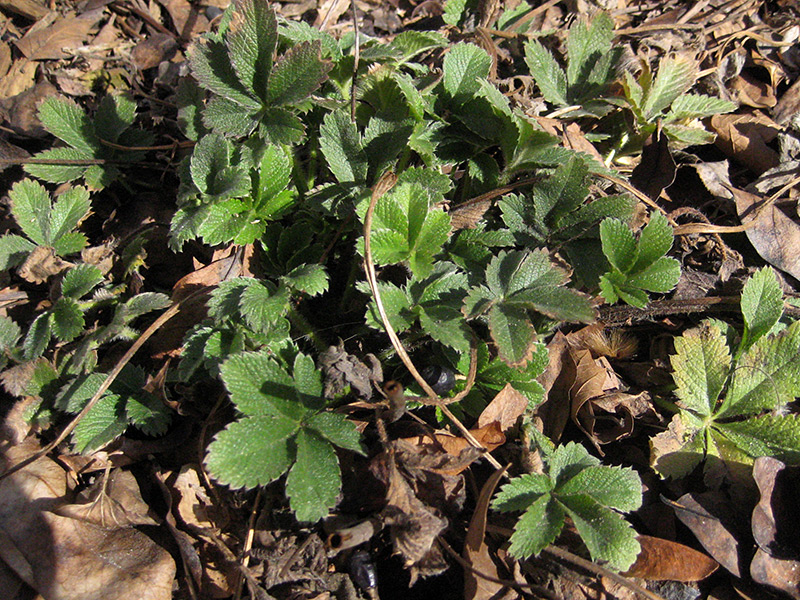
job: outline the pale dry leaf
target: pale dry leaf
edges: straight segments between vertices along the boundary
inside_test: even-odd
[[[75,264],[56,256],[54,248],[47,246],[37,246],[29,255],[23,263],[18,269],[18,275],[25,280],[35,284],[41,284],[48,280],[51,276],[59,274]]]
[[[462,556],[467,563],[479,573],[474,572],[469,569],[464,569],[464,600],[490,600],[496,597],[506,587],[481,575],[487,575],[496,579],[499,578],[498,570],[489,553],[485,538],[489,504],[495,488],[507,469],[503,468],[495,471],[485,483],[479,495],[467,532]],[[515,593],[513,597],[519,597]]]
[[[20,94],[34,86],[36,73],[38,67],[36,63],[25,58],[18,58],[11,66],[5,76],[0,79],[0,100],[5,100],[16,96]],[[12,113],[11,107],[7,103],[5,106],[5,112]],[[8,118],[9,122],[13,122],[13,118]]]
[[[635,562],[623,575],[630,577],[636,577],[648,580],[668,580],[684,582],[690,582],[701,581],[713,573],[719,568],[719,564],[715,560],[700,552],[677,542],[645,535],[637,535],[641,550]]]
[[[765,200],[764,196],[730,188],[735,200],[737,211],[743,224],[749,225],[746,234],[749,240],[761,257],[775,267],[790,274],[796,278],[800,278],[800,226],[779,207],[773,203],[763,209],[759,209]]]
[[[78,16],[57,19],[50,25],[41,29],[33,27],[19,40],[15,44],[22,54],[30,60],[53,60],[69,58],[72,54],[68,51],[81,47],[85,42],[92,27],[102,18],[103,8],[85,12]],[[51,13],[56,17],[56,13]]]
[[[777,136],[781,129],[779,125],[764,115],[757,111],[749,114],[728,114],[716,115],[711,118],[710,125],[711,130],[717,134],[715,145],[729,157],[746,166],[755,173],[760,174],[775,166],[779,163],[779,154],[767,145]]]
[[[103,528],[96,525],[50,512],[63,504],[68,491],[65,471],[53,460],[43,457],[27,467],[0,481],[0,558],[13,568],[17,575],[48,600],[120,600],[132,598],[143,600],[171,600],[176,566],[170,555],[139,530],[129,527]],[[30,440],[3,450],[5,468],[31,455],[40,448],[36,441]]]
[[[519,418],[524,414],[528,406],[528,399],[509,383],[507,383],[489,404],[488,404],[479,417],[477,425],[481,428],[486,426],[493,422],[499,423],[500,430],[505,431],[514,426]]]

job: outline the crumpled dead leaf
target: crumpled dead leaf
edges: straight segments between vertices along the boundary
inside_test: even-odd
[[[497,422],[501,431],[505,431],[514,426],[519,418],[523,415],[528,406],[528,400],[523,394],[518,391],[508,382],[480,414],[477,424],[479,428],[485,427],[493,422]]]
[[[777,136],[781,129],[773,120],[757,111],[747,114],[728,114],[716,115],[710,119],[710,127],[717,135],[716,146],[728,156],[743,164],[756,173],[760,174],[775,166],[779,163],[779,155],[767,145]]]
[[[739,216],[743,224],[750,225],[746,231],[747,237],[760,256],[777,268],[788,273],[796,278],[800,278],[800,226],[779,207],[773,203],[761,209],[765,197],[731,187]]]
[[[750,574],[756,582],[779,590],[796,599],[800,599],[800,549],[795,528],[798,518],[797,499],[800,494],[800,468],[788,467],[782,462],[770,457],[761,457],[756,459],[753,468],[753,475],[760,492],[760,499],[753,511],[752,520],[752,531],[757,547],[756,552],[750,565]]]
[[[50,13],[30,28],[22,38],[15,43],[17,47],[29,60],[64,59],[70,57],[69,50],[73,50],[82,46],[93,26],[102,18],[104,9],[99,8],[94,10],[85,12],[77,16],[63,18],[55,11]]]
[[[51,459],[44,457],[0,482],[0,557],[19,577],[49,600],[119,600],[133,598],[145,600],[168,600],[172,598],[172,586],[175,574],[175,565],[170,555],[139,530],[131,527],[117,527],[105,528],[83,520],[62,516],[51,511],[64,505],[64,499],[69,496],[65,471]],[[7,465],[14,464],[38,450],[38,444],[29,439],[19,445],[4,448],[3,457]]]
[[[43,283],[52,276],[61,273],[75,264],[65,260],[57,256],[54,249],[49,246],[37,246],[28,256],[23,263],[18,269],[18,275],[27,281],[35,284],[39,284]]]
[[[384,523],[389,526],[391,539],[396,553],[400,555],[410,572],[412,586],[420,576],[426,577],[436,575],[444,571],[448,566],[439,548],[435,543],[436,537],[446,529],[448,522],[441,514],[439,509],[425,504],[417,496],[409,483],[401,473],[398,467],[394,450],[390,449],[383,454],[378,456],[371,466],[376,475],[387,484],[386,505],[380,515]]]
[[[319,365],[324,375],[324,397],[333,398],[340,394],[349,386],[361,399],[368,400],[372,397],[375,386],[380,384],[383,380],[382,366],[374,355],[368,354],[364,357],[368,365],[357,357],[345,351],[344,344],[341,340],[336,346],[331,346],[319,356]]]

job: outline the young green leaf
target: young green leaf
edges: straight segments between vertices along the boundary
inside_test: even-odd
[[[319,436],[313,431],[302,429],[295,438],[296,450],[296,459],[289,472],[286,482],[286,491],[291,507],[299,521],[315,522],[327,516],[329,510],[334,504],[341,488],[341,474],[335,451],[329,442]]]
[[[375,208],[371,238],[373,260],[378,264],[391,264],[407,261],[413,273],[420,278],[427,276],[433,269],[432,258],[440,251],[450,232],[450,218],[442,209],[433,206],[428,192],[418,184],[401,184],[394,187],[392,191],[380,199]]]
[[[553,56],[539,41],[532,39],[525,44],[525,59],[531,75],[545,99],[552,104],[561,107],[569,106],[567,95],[567,80],[566,75]]]
[[[747,282],[742,290],[741,305],[745,326],[740,352],[748,348],[759,339],[768,333],[779,320],[783,312],[783,294],[774,271],[768,267],[764,267],[756,272]]]
[[[480,80],[488,77],[491,65],[491,59],[486,51],[473,44],[460,43],[453,46],[445,57],[443,63],[443,83],[445,91],[455,104],[462,104],[473,98],[480,89]]]
[[[566,514],[570,516],[593,559],[608,562],[613,568],[623,570],[633,563],[639,550],[635,532],[617,511],[628,512],[640,507],[642,500],[642,486],[638,476],[633,470],[598,465],[583,447],[572,443],[557,448],[544,458],[546,474],[524,475],[503,486],[493,502],[493,507],[504,511],[525,510],[516,525],[511,540],[510,552],[521,559],[538,553],[555,540],[563,527]]]
[[[697,65],[691,60],[684,56],[669,56],[660,61],[658,72],[647,94],[642,106],[643,118],[649,122],[659,115],[678,98],[691,88],[697,78]]]
[[[677,260],[663,255],[671,248],[673,235],[672,230],[664,216],[659,213],[653,213],[648,224],[644,227],[637,241],[624,223],[616,219],[607,218],[600,224],[600,234],[603,252],[611,265],[611,270],[599,278],[601,293],[606,300],[613,303],[620,299],[637,307],[644,307],[647,302],[647,291],[665,293],[674,288],[680,275],[680,265]]]

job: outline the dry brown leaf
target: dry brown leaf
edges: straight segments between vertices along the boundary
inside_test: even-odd
[[[36,63],[25,58],[16,59],[4,77],[0,81],[0,100],[12,98],[34,86],[37,67]],[[11,113],[11,109],[6,103],[6,108],[7,112]],[[9,122],[13,122],[13,118],[8,118]]]
[[[209,527],[214,526],[208,514],[209,509],[213,508],[213,502],[206,493],[200,479],[197,465],[184,465],[181,470],[172,487],[179,494],[180,499],[175,507],[178,515],[185,523],[199,527]]]
[[[789,89],[785,91],[776,105],[773,111],[774,118],[777,123],[781,125],[787,125],[795,115],[800,112],[800,79],[797,79]]]
[[[736,577],[741,577],[743,570],[742,563],[746,558],[744,551],[745,544],[739,541],[740,532],[735,530],[736,516],[728,514],[721,518],[722,512],[731,513],[730,507],[725,508],[727,500],[720,498],[715,492],[707,494],[686,494],[680,497],[677,502],[671,504],[679,520],[688,527],[709,555]]]
[[[485,575],[495,578],[499,578],[497,568],[489,553],[485,538],[488,510],[491,498],[497,485],[506,471],[507,467],[495,471],[487,480],[482,488],[466,534],[464,548],[462,554],[465,561],[475,569],[477,573],[464,568],[464,600],[487,600],[496,599],[505,586],[481,576]],[[519,596],[513,592],[512,599]]]
[[[47,246],[37,246],[30,254],[18,269],[18,275],[25,280],[35,284],[43,283],[53,275],[59,274],[75,264],[64,260],[56,256],[54,248]]]
[[[187,40],[191,40],[203,33],[207,32],[209,27],[209,21],[202,12],[200,6],[189,2],[186,0],[159,0],[159,2],[168,12],[172,20],[175,30],[182,39]]]
[[[752,532],[758,548],[750,566],[750,574],[756,582],[779,590],[796,599],[800,599],[800,555],[795,527],[797,520],[797,497],[800,490],[800,474],[796,467],[788,467],[782,462],[770,457],[761,457],[756,459],[753,468],[753,476],[760,491],[760,499],[753,512],[751,524]]]
[[[103,17],[103,8],[85,12],[78,16],[65,18],[59,18],[57,13],[51,13],[53,21],[49,26],[46,22],[49,16],[30,28],[26,34],[19,40],[15,44],[25,57],[31,60],[52,60],[69,58],[71,54],[68,50],[73,50],[83,45],[87,38],[90,30]],[[37,26],[44,23],[44,27]]]
[[[5,77],[11,67],[12,63],[12,57],[10,48],[6,42],[0,41],[0,78]]]
[[[153,516],[149,507],[142,498],[138,483],[131,472],[120,469],[115,469],[106,474],[101,475],[84,494],[86,502],[65,505],[57,508],[54,512],[58,515],[84,521],[105,528],[129,527],[139,525],[158,525],[158,521]]]
[[[48,8],[41,3],[32,0],[0,0],[0,8],[6,9],[34,21],[40,19],[49,13]]]
[[[777,268],[788,273],[796,278],[800,278],[800,226],[774,203],[760,211],[759,208],[766,199],[761,196],[730,187],[729,189],[733,194],[739,216],[743,224],[750,225],[746,232],[748,239],[761,257]]]
[[[717,134],[716,145],[728,156],[743,164],[756,173],[760,174],[779,164],[779,155],[767,145],[777,136],[781,128],[778,124],[756,110],[755,112],[746,114],[733,114],[715,115],[710,122],[711,129]]]
[[[519,417],[523,415],[528,406],[528,401],[526,397],[518,391],[508,382],[483,411],[479,417],[477,425],[480,428],[487,426],[493,422],[498,422],[501,431],[505,431],[515,425]]]
[[[773,108],[777,103],[777,99],[774,88],[771,83],[764,82],[756,78],[746,70],[729,82],[729,86],[739,104],[757,108]]]
[[[547,345],[549,360],[548,365],[544,372],[537,380],[545,389],[545,400],[535,409],[535,416],[540,419],[543,425],[543,433],[556,443],[560,440],[563,431],[570,418],[569,390],[574,382],[575,372],[575,366],[569,356],[569,343],[566,336],[559,330]]]
[[[641,550],[635,562],[624,575],[630,577],[637,577],[649,580],[669,580],[685,582],[701,581],[717,570],[720,565],[716,561],[704,554],[682,544],[664,539],[640,534],[637,538],[641,546]]]
[[[145,70],[156,67],[163,61],[169,60],[177,53],[178,45],[173,36],[156,31],[134,47],[131,53],[131,58],[138,69]]]
[[[0,482],[0,557],[29,585],[49,600],[120,600],[134,598],[145,600],[168,600],[172,598],[172,586],[175,575],[175,565],[170,555],[137,529],[128,527],[103,528],[84,521],[58,515],[49,511],[62,505],[68,491],[65,471],[51,459],[44,457]],[[40,448],[34,441],[26,441],[19,445],[5,448],[3,454],[7,467],[29,456]]]
[[[43,127],[38,117],[38,109],[40,105],[46,98],[57,94],[57,89],[48,80],[43,80],[15,96],[7,99],[0,104],[0,115],[8,121],[9,126],[15,133],[35,138],[42,138],[50,135]],[[12,74],[0,81],[0,90]],[[35,63],[26,60],[29,65],[34,65],[35,72]]]
[[[630,177],[630,181],[635,187],[654,200],[660,196],[663,190],[669,187],[675,180],[677,170],[675,162],[669,149],[668,138],[662,131],[656,130],[644,143],[640,162],[634,169]]]

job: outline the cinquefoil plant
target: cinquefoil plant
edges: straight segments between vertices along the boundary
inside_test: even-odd
[[[501,488],[491,506],[503,512],[525,511],[516,524],[511,539],[510,553],[521,559],[538,554],[555,540],[569,516],[594,560],[604,562],[614,569],[624,570],[631,566],[640,550],[635,531],[619,513],[637,510],[642,503],[642,485],[638,476],[632,469],[604,466],[582,446],[573,442],[554,448],[545,438],[540,445],[546,472],[539,474],[527,474],[513,479]]]
[[[685,475],[704,460],[707,468],[722,466],[728,472],[750,465],[757,456],[771,456],[786,462],[800,461],[800,420],[796,414],[787,414],[787,405],[800,395],[800,322],[796,321],[784,329],[779,321],[783,308],[782,294],[776,276],[770,268],[763,268],[749,279],[742,292],[741,305],[745,328],[737,345],[733,343],[736,334],[722,322],[708,320],[675,340],[676,353],[672,358],[678,410],[668,430],[652,439],[652,461],[656,470],[663,476],[678,477]]]

